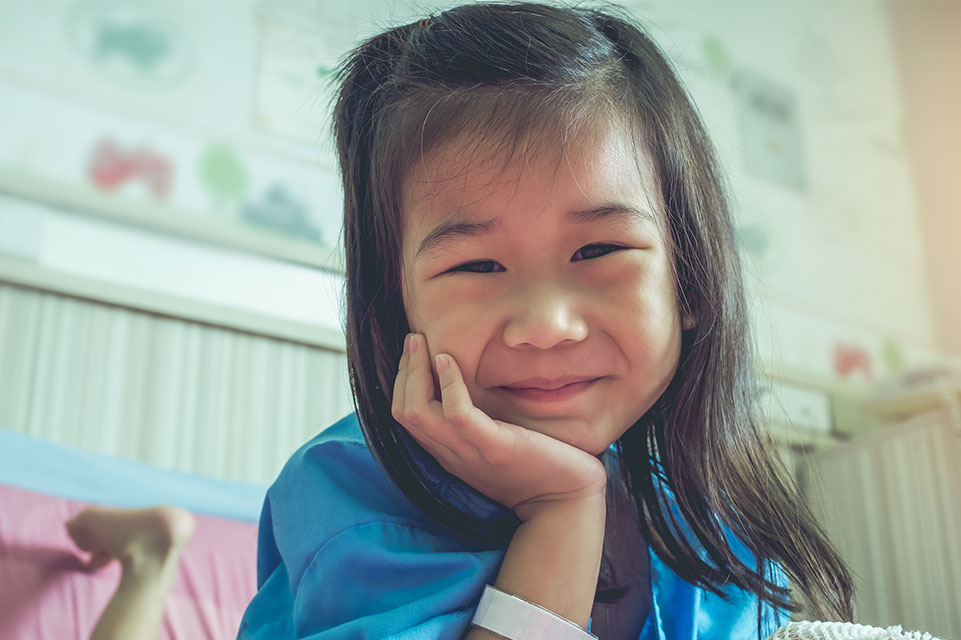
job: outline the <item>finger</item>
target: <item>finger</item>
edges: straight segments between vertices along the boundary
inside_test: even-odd
[[[439,354],[435,359],[445,419],[490,465],[498,466],[513,454],[520,439],[529,433],[522,428],[495,420],[474,405],[457,363],[450,354]]]
[[[438,374],[438,381],[441,392],[441,402],[445,420],[459,430],[463,436],[477,445],[479,438],[490,437],[491,433],[490,427],[497,428],[493,421],[473,404],[470,394],[456,361],[448,354],[438,354],[435,358],[435,364]]]
[[[391,409],[393,417],[400,422],[403,412],[408,376],[408,364],[409,360],[408,349],[408,345],[410,338],[409,333],[405,338],[403,352],[399,361],[398,370],[394,383],[392,391],[392,402]]]
[[[411,334],[409,346],[408,376],[405,393],[405,405],[408,417],[427,426],[432,420],[434,425],[442,422],[443,414],[441,406],[434,393],[434,380],[430,362],[429,350],[424,336],[417,334]]]
[[[439,460],[451,455],[450,442],[446,442],[443,436],[450,437],[449,429],[444,428],[440,403],[434,398],[433,387],[433,375],[429,367],[428,349],[424,338],[415,334],[410,334],[405,342],[405,353],[402,357],[403,368],[398,373],[399,382],[395,384],[392,411],[395,419],[430,453]]]
[[[392,402],[391,407],[392,415],[396,421],[404,426],[409,431],[412,426],[416,426],[408,414],[407,391],[410,378],[410,350],[411,334],[408,334],[405,338],[401,357],[399,361],[398,370],[392,390]]]
[[[450,354],[437,354],[435,358],[435,366],[438,376],[438,381],[441,392],[441,401],[445,418],[457,417],[466,413],[468,409],[473,409],[473,404],[458,366]]]

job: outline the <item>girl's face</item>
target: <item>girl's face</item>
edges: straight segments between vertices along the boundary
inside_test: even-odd
[[[404,192],[402,253],[405,312],[412,331],[425,334],[431,354],[448,353],[457,361],[474,404],[493,418],[536,430],[596,455],[603,452],[652,406],[671,380],[679,361],[682,323],[676,298],[666,226],[655,182],[646,157],[637,156],[629,134],[613,127],[566,152],[525,158],[505,168],[455,141],[429,156],[409,175]]]

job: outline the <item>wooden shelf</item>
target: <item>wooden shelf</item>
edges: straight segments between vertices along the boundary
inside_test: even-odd
[[[871,413],[888,422],[894,422],[906,419],[919,414],[943,408],[948,404],[951,398],[961,407],[961,388],[954,388],[949,390],[926,389],[891,397],[871,397],[866,402],[866,407]]]

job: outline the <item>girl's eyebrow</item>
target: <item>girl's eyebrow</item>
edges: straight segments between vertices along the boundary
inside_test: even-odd
[[[468,222],[453,220],[446,220],[435,227],[423,238],[415,255],[415,260],[425,253],[435,251],[459,237],[478,237],[491,234],[500,224],[497,219],[478,222]],[[569,211],[567,215],[574,222],[582,224],[595,222],[602,219],[628,223],[639,219],[657,228],[657,218],[651,211],[629,205],[616,203],[603,205],[589,209]]]
[[[626,222],[632,222],[639,219],[657,228],[658,224],[657,217],[650,210],[620,203],[612,203],[585,210],[573,211],[568,212],[568,217],[579,223],[589,223],[604,219],[613,219]]]
[[[415,259],[424,253],[437,250],[443,245],[448,243],[457,237],[477,237],[490,234],[500,223],[494,219],[482,222],[464,222],[453,220],[447,220],[438,225],[423,238],[415,255]]]

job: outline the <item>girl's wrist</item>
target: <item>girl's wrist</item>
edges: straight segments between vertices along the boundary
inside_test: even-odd
[[[543,501],[527,504],[517,510],[522,522],[515,532],[494,585],[498,589],[546,609],[584,628],[587,626],[597,584],[606,524],[606,501],[604,493],[592,494],[564,500]]]
[[[544,520],[583,522],[585,517],[589,521],[599,517],[599,522],[604,523],[606,515],[606,492],[605,487],[601,487],[597,492],[566,498],[553,498],[528,501],[518,504],[514,509],[515,513],[522,522],[528,522],[533,519]]]

